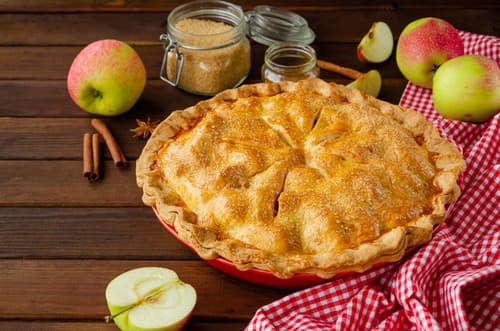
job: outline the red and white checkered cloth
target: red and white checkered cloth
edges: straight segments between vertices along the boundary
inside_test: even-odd
[[[246,331],[263,330],[442,330],[500,330],[500,219],[499,215],[500,189],[500,113],[485,124],[473,124],[444,119],[434,110],[430,90],[408,83],[399,104],[421,112],[438,128],[443,135],[457,144],[462,151],[467,163],[467,169],[463,177],[462,193],[459,199],[450,209],[446,222],[437,228],[431,241],[399,262],[382,266],[363,273],[349,276],[294,293],[259,309],[247,327]],[[499,63],[500,55],[499,38],[461,32],[465,45],[465,53],[486,55]]]

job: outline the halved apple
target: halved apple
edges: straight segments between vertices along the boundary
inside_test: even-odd
[[[362,39],[357,47],[357,56],[360,61],[374,63],[381,63],[388,59],[392,53],[394,45],[393,35],[389,26],[384,22],[373,22],[368,32]]]
[[[190,317],[196,302],[196,292],[192,286],[181,281],[176,273],[170,269],[157,267],[144,267],[130,270],[114,278],[108,285],[106,289],[106,299],[111,316],[106,317],[107,322],[113,320],[121,331],[176,331],[181,329]]]
[[[380,73],[376,70],[371,70],[366,73],[361,75],[354,81],[347,85],[348,87],[355,88],[366,94],[370,95],[374,97],[377,97],[381,89],[382,83],[382,79]]]

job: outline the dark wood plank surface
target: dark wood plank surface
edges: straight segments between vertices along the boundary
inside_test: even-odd
[[[153,211],[148,207],[88,207],[84,208],[66,207],[33,207],[8,207],[0,208],[1,236],[3,240],[0,243],[0,258],[12,259],[16,258],[37,259],[47,258],[56,259],[128,259],[145,260],[149,259],[194,260],[199,258],[180,242],[171,239],[160,223],[154,221]]]
[[[8,34],[4,33],[0,35],[0,45],[53,45],[82,45],[103,37],[121,39],[130,43],[158,43],[159,34],[166,32],[166,13],[159,12],[145,13],[68,13],[56,15],[49,13],[34,13],[0,14],[0,31],[10,30]],[[398,35],[407,23],[417,18],[424,17],[430,10],[415,8],[404,8],[397,10],[388,10],[384,8],[372,8],[368,10],[356,10],[340,8],[336,8],[329,10],[318,10],[296,11],[310,22],[310,26],[317,33],[316,42],[358,42],[361,36],[366,33],[372,22],[376,20],[392,22],[391,29]],[[492,34],[498,31],[497,12],[491,10],[479,8],[468,9],[456,8],[447,8],[440,11],[440,17],[454,23],[458,29],[471,30],[476,26],[475,22],[480,18],[485,22],[496,22],[489,24],[483,24],[477,33]],[[44,34],[32,33],[32,31],[48,31]],[[321,19],[328,14],[329,20]],[[67,31],[73,32],[68,35]]]
[[[0,309],[3,318],[14,319],[38,319],[42,320],[71,319],[99,320],[108,314],[104,294],[108,282],[119,274],[133,268],[148,266],[166,267],[175,270],[180,278],[191,284],[196,288],[198,298],[193,320],[219,320],[230,319],[234,321],[245,321],[259,306],[276,299],[291,291],[259,287],[260,286],[242,282],[220,273],[202,261],[152,260],[65,259],[4,259],[0,261],[1,278],[0,289],[1,296]]]
[[[498,7],[498,1],[494,0],[484,0],[472,2],[468,0],[442,1],[437,2],[434,0],[397,0],[393,1],[377,0],[368,1],[364,0],[330,0],[326,3],[322,0],[275,0],[271,1],[259,0],[236,0],[231,2],[242,6],[246,11],[258,5],[271,5],[279,7],[285,7],[293,10],[316,9],[321,8],[325,10],[333,10],[341,8],[345,8],[363,10],[376,8],[390,10],[401,8],[423,8],[430,9],[438,7],[443,8],[487,8]],[[63,0],[52,0],[48,1],[38,0],[26,0],[21,3],[15,0],[3,0],[0,4],[0,11],[11,12],[124,12],[138,12],[147,11],[152,12],[159,11],[163,12],[168,11],[186,2],[181,0],[145,0],[123,1],[95,0],[74,0],[70,2]]]
[[[5,64],[3,69],[0,73],[0,79],[7,80],[64,80],[74,58],[82,48],[81,46],[55,46],[46,48],[35,46],[18,46],[14,47],[0,47],[0,61]],[[316,43],[315,47],[319,58],[354,68],[360,71],[366,71],[372,68],[378,68],[384,77],[393,78],[401,76],[394,60],[376,65],[361,64],[356,58],[356,48],[354,44],[344,43]],[[153,46],[134,46],[144,62],[149,79],[158,79],[163,52],[160,44]],[[260,80],[260,68],[263,62],[265,46],[254,44],[252,55],[254,62],[248,81],[253,82]],[[165,93],[169,93],[164,87]]]
[[[158,78],[163,50],[157,38],[164,32],[168,13],[184,1],[147,0],[143,1],[65,0],[3,0],[0,6],[0,330],[116,330],[114,324],[104,324],[103,316],[107,314],[104,293],[107,283],[119,273],[138,266],[164,266],[176,270],[182,279],[192,284],[198,292],[199,301],[186,330],[243,330],[259,307],[289,294],[293,290],[275,289],[251,284],[230,277],[210,267],[163,229],[150,208],[142,204],[140,191],[135,184],[135,162],[145,141],[133,138],[129,130],[134,127],[136,119],[163,119],[173,110],[182,109],[204,99],[165,85]],[[265,4],[290,8],[307,18],[317,35],[314,45],[319,58],[364,71],[377,68],[384,78],[380,99],[397,103],[406,84],[395,63],[394,53],[387,62],[376,65],[363,64],[355,58],[356,45],[374,20],[386,21],[392,28],[396,39],[405,25],[414,19],[427,16],[438,16],[448,20],[460,29],[484,34],[499,35],[500,5],[497,1],[401,1],[331,0],[285,1],[235,0],[246,10]],[[131,162],[130,168],[122,170],[115,167],[104,148],[103,181],[89,184],[82,176],[82,134],[93,131],[89,121],[92,116],[80,110],[69,98],[66,86],[66,76],[73,58],[89,42],[105,38],[116,38],[130,43],[138,52],[146,65],[148,80],[143,96],[130,112],[117,117],[105,119]],[[252,43],[252,69],[247,82],[259,82],[265,47]],[[333,73],[321,72],[324,79],[344,83],[349,81]]]

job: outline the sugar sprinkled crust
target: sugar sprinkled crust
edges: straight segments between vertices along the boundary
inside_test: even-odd
[[[312,273],[324,278],[329,278],[340,272],[363,271],[378,263],[399,260],[408,247],[419,245],[430,240],[434,226],[444,221],[447,207],[459,194],[457,180],[464,167],[464,161],[456,147],[440,136],[437,130],[418,113],[362,94],[356,90],[317,79],[310,79],[299,82],[261,83],[228,90],[184,110],[174,112],[158,126],[137,161],[137,183],[143,190],[143,203],[156,207],[162,218],[175,228],[180,238],[190,244],[203,259],[222,257],[231,261],[241,270],[256,268],[269,271],[279,278],[288,278],[297,273]]]

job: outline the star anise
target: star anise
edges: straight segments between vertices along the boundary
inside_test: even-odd
[[[156,127],[158,125],[159,121],[152,122],[150,118],[149,116],[146,121],[141,121],[143,120],[136,119],[137,127],[133,129],[129,130],[134,133],[133,137],[137,137],[143,139],[147,139],[151,134]]]

